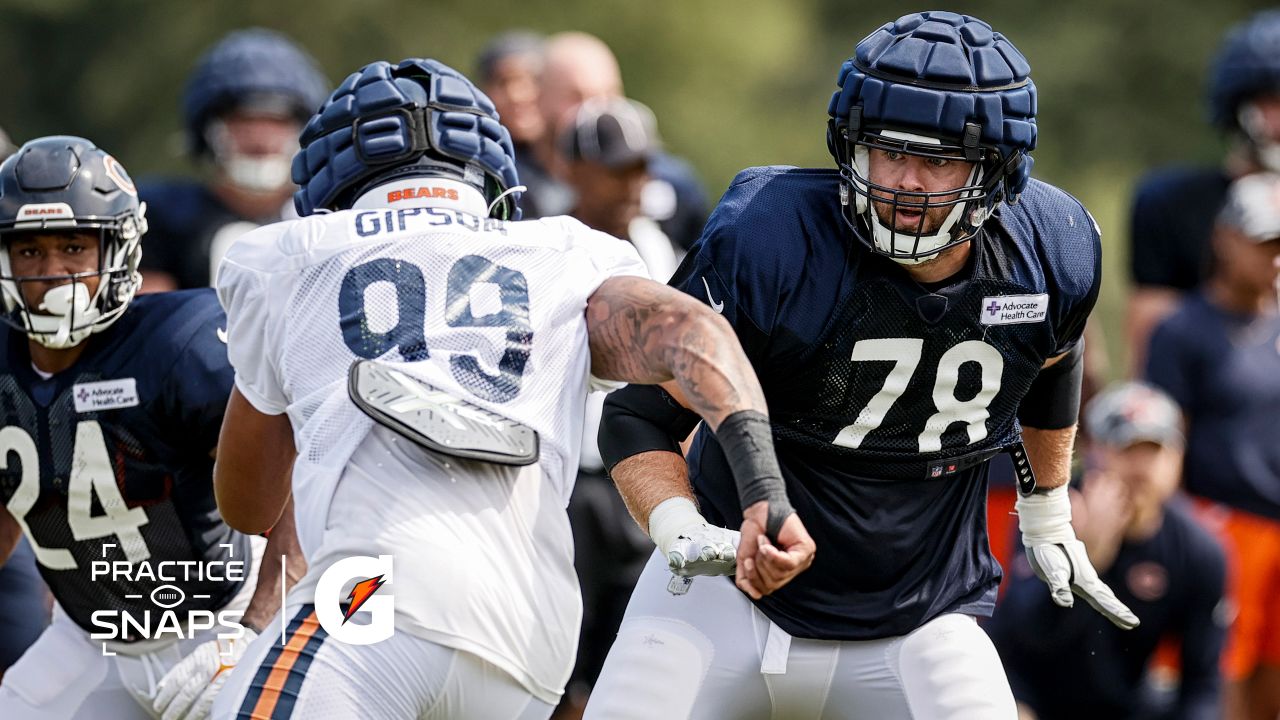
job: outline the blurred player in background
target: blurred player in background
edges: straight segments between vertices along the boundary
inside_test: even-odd
[[[653,219],[642,214],[643,192],[651,177],[650,168],[662,147],[651,109],[638,102],[618,97],[598,97],[580,104],[560,138],[560,154],[568,183],[574,191],[575,203],[569,214],[588,226],[629,242],[635,247],[654,278],[664,282],[674,274],[682,254]]]
[[[1228,720],[1273,720],[1280,712],[1280,403],[1280,320],[1277,316],[1276,258],[1280,256],[1280,174],[1260,173],[1239,178],[1231,186],[1213,232],[1214,271],[1154,332],[1147,360],[1147,380],[1167,391],[1181,405],[1189,426],[1183,479],[1189,492],[1205,500],[1202,517],[1219,536],[1228,554],[1228,597],[1235,609],[1224,656]]]
[[[704,523],[735,528],[741,520],[720,438],[700,429],[685,462],[677,445],[698,422],[675,398],[647,386],[622,389],[606,400],[602,439],[611,474],[638,520],[660,547],[639,581],[586,713],[588,718],[1014,718],[1016,709],[999,657],[973,617],[991,615],[1001,574],[986,537],[987,460],[1004,451],[1014,452],[1024,494],[1017,503],[1024,546],[1057,605],[1071,606],[1074,592],[1121,628],[1139,621],[1097,577],[1071,527],[1067,483],[1080,394],[1081,336],[1099,286],[1100,233],[1085,209],[1064,191],[1029,178],[1037,96],[1026,60],[1006,38],[978,19],[946,12],[906,15],[867,36],[843,65],[829,109],[828,145],[839,169],[750,168],[735,178],[672,284],[702,301],[733,325],[764,386],[788,494],[820,547],[813,568],[769,598],[750,591],[750,564],[735,585],[724,578],[701,578],[670,593],[668,538]]]
[[[1209,71],[1208,114],[1212,123],[1228,139],[1228,151],[1220,167],[1173,167],[1154,170],[1140,181],[1132,209],[1130,274],[1134,287],[1128,300],[1127,337],[1133,367],[1138,374],[1144,366],[1145,353],[1151,331],[1178,306],[1184,294],[1198,286],[1211,272],[1213,226],[1231,180],[1262,169],[1280,173],[1280,10],[1272,9],[1260,12],[1227,32]]]
[[[52,623],[0,682],[0,717],[29,720],[81,717],[110,720],[148,717],[197,718],[204,717],[220,684],[253,635],[278,608],[278,562],[259,573],[260,544],[224,525],[216,508],[211,480],[216,443],[233,376],[222,337],[224,317],[211,290],[133,298],[140,283],[138,261],[146,220],[132,181],[116,159],[80,137],[56,136],[30,141],[0,167],[0,283],[7,326],[2,334],[0,461],[0,557],[7,557],[22,534],[30,541],[44,578],[57,600]],[[200,571],[239,559],[240,570]],[[283,548],[291,536],[285,523],[274,549]]]
[[[539,104],[540,88],[545,60],[546,42],[544,36],[528,31],[512,31],[492,37],[483,48],[477,61],[477,85],[492,101],[504,125],[510,131],[519,177],[526,186],[537,187],[552,180],[536,158],[543,148],[537,147],[550,133]],[[521,196],[525,217],[537,217],[528,207],[528,193]]]
[[[534,159],[541,173],[525,180],[529,188],[523,200],[530,215],[540,217],[567,213],[575,202],[571,189],[565,185],[565,170],[557,146],[578,105],[591,98],[623,97],[623,83],[617,60],[606,44],[597,37],[582,32],[567,32],[554,35],[547,40],[540,77],[539,100],[545,131],[543,138],[534,145]],[[642,214],[658,222],[664,233],[683,249],[690,248],[701,232],[707,216],[707,201],[700,183],[686,161],[659,149],[649,163],[649,179],[642,195]]]
[[[1226,560],[1222,546],[1195,521],[1187,501],[1177,495],[1183,459],[1184,439],[1179,408],[1164,392],[1142,383],[1127,383],[1107,389],[1090,403],[1084,416],[1091,449],[1083,493],[1073,493],[1073,524],[1095,568],[1120,599],[1144,620],[1136,630],[1122,632],[1096,613],[1080,608],[1065,611],[1057,607],[1034,576],[1023,554],[1014,559],[1008,590],[988,629],[996,645],[1025,719],[1152,720],[1163,717],[1190,720],[1214,720],[1221,717],[1219,663],[1229,611],[1223,601]],[[1159,642],[1170,640],[1179,646],[1178,691],[1167,707],[1144,679]],[[1072,667],[1071,680],[1063,680],[1063,667]]]
[[[573,664],[581,610],[566,505],[577,466],[584,401],[592,381],[667,382],[683,391],[739,462],[745,515],[758,523],[785,504],[759,386],[728,325],[695,300],[650,280],[633,246],[564,217],[517,223],[517,178],[510,139],[488,99],[460,74],[432,60],[408,59],[397,65],[375,62],[348,77],[306,126],[294,165],[300,219],[260,229],[236,242],[219,270],[218,289],[228,313],[229,350],[237,377],[221,440],[216,480],[220,509],[233,525],[249,533],[270,526],[293,491],[309,570],[289,599],[285,645],[265,636],[252,646],[215,706],[215,718],[546,718],[559,700]],[[383,610],[385,636],[371,610],[377,644],[352,644],[330,636],[325,620],[355,613],[369,585],[329,586],[324,578],[354,556],[385,558]],[[759,589],[770,592],[809,564],[814,548],[795,515],[783,513],[795,542],[781,548],[755,541],[743,555],[775,575]]]
[[[219,260],[236,237],[260,225],[277,221],[293,210],[288,201],[295,187],[289,179],[290,164],[302,126],[324,99],[328,83],[312,58],[285,36],[267,29],[254,28],[230,33],[198,60],[187,81],[182,106],[187,147],[192,157],[209,167],[208,180],[171,180],[141,184],[140,195],[150,208],[150,231],[144,244],[144,291],[211,286]]]
[[[0,568],[0,677],[40,635],[49,620],[48,591],[40,577],[29,542],[23,537]],[[12,155],[17,149],[4,131],[0,128],[0,162]]]
[[[620,98],[601,97],[584,101],[561,136],[560,153],[577,202],[570,214],[588,226],[633,244],[652,278],[666,283],[678,267],[678,250],[654,221],[640,214],[642,191],[648,180],[648,166],[661,145],[650,109],[637,102]],[[567,701],[579,714],[611,646],[634,585],[653,548],[648,536],[634,523],[605,469],[598,446],[599,422],[605,395],[601,391],[588,396],[580,465],[568,510],[574,535],[575,565],[584,596],[583,627]]]

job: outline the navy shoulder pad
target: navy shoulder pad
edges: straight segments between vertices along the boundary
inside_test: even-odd
[[[816,244],[837,243],[842,251],[848,241],[841,229],[838,201],[839,177],[835,170],[804,169],[786,166],[750,167],[735,177],[708,221],[702,240],[714,239],[721,246],[712,252],[718,258],[729,252],[758,269],[766,270],[784,283],[797,279]]]
[[[150,338],[163,339],[163,345],[148,345],[148,353],[163,347],[179,352],[188,345],[197,333],[203,332],[209,336],[208,341],[226,343],[219,338],[218,329],[225,331],[225,315],[212,288],[197,289],[141,295],[133,300],[122,321],[145,330]]]
[[[1230,184],[1230,178],[1217,167],[1167,166],[1152,170],[1140,179],[1135,192],[1136,202],[1145,202],[1156,203],[1165,202],[1182,203],[1187,198],[1202,192],[1221,193],[1223,188]]]
[[[1080,201],[1063,190],[1033,178],[1015,205],[1002,207],[999,217],[1001,223],[1032,265],[1038,264],[1053,287],[1070,298],[1081,298],[1092,292],[1099,281],[1099,268],[1101,260],[1100,229]]]
[[[148,178],[138,183],[139,200],[147,203],[146,215],[151,233],[169,234],[181,232],[196,219],[207,216],[209,203],[216,200],[205,186],[195,180],[170,178]]]
[[[778,322],[795,322],[795,318],[783,318],[790,298],[808,285],[836,287],[848,260],[850,241],[838,208],[839,177],[836,171],[776,166],[747,168],[734,179],[710,217],[703,234],[671,284],[695,296],[706,296],[716,309],[724,297],[731,306],[724,309],[724,316],[741,331],[745,319],[763,334],[768,336]]]

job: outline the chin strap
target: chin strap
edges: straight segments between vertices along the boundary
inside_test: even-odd
[[[488,206],[486,213],[486,215],[492,217],[493,209],[507,196],[517,192],[526,192],[528,188],[523,185],[517,185],[506,190],[496,197]]]

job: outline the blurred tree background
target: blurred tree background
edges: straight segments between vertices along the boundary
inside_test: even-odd
[[[182,153],[179,101],[184,79],[198,55],[232,29],[256,24],[282,30],[310,49],[334,83],[369,60],[431,55],[468,73],[479,48],[495,32],[518,27],[547,32],[575,29],[600,35],[618,54],[628,94],[653,106],[668,147],[691,160],[715,198],[739,168],[757,164],[831,165],[824,143],[825,112],[838,67],[860,39],[884,22],[925,7],[893,0],[876,4],[818,0],[649,0],[639,3],[580,0],[493,0],[481,3],[397,0],[219,0],[215,2],[164,2],[157,0],[0,0],[0,66],[5,67],[6,100],[0,107],[0,123],[17,141],[54,132],[85,135],[117,155],[134,175],[201,172]],[[1056,3],[985,0],[951,4],[948,9],[980,16],[1012,39],[1030,61],[1040,93],[1040,141],[1034,175],[1075,193],[1093,211],[1104,231],[1106,283],[1097,318],[1103,328],[1115,372],[1122,367],[1121,303],[1125,289],[1128,207],[1135,180],[1146,168],[1168,162],[1214,163],[1221,156],[1222,140],[1206,123],[1203,99],[1207,66],[1225,29],[1266,5],[1247,1],[1082,0]]]

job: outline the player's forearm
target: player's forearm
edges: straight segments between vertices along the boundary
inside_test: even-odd
[[[260,633],[280,609],[281,582],[287,591],[306,573],[306,563],[296,535],[293,501],[290,497],[276,526],[271,529],[259,569],[255,590],[241,620],[243,624]],[[284,558],[283,568],[280,560]]]
[[[1065,428],[1048,430],[1029,427],[1024,427],[1022,436],[1039,488],[1049,489],[1065,485],[1069,480],[1076,425]]]
[[[610,473],[630,513],[640,527],[648,532],[650,515],[654,508],[665,500],[675,497],[682,497],[692,501],[693,497],[688,477],[688,469],[685,459],[678,454],[661,451],[652,451],[634,455],[623,460],[613,467]]]
[[[262,534],[277,524],[290,497],[292,465],[296,455],[291,425],[286,415],[266,415],[256,410],[237,390],[233,389],[222,427],[214,470],[214,490],[220,513],[229,526],[248,534]]]
[[[767,413],[763,392],[731,326],[723,318],[689,296],[645,279],[627,277],[608,280],[588,301],[587,315],[592,355],[592,372],[596,377],[650,385],[674,380],[686,405],[708,422],[714,431],[727,416],[746,409]]]

